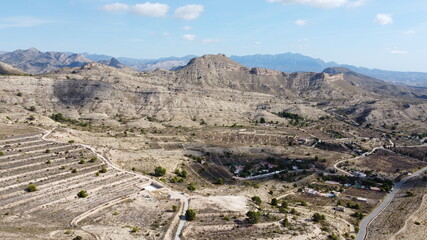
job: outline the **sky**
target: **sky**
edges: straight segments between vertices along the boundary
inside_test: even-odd
[[[10,51],[34,47],[42,51],[81,52],[104,54],[113,56],[150,59],[164,57],[223,53],[227,55],[277,54],[292,52],[339,63],[386,70],[427,72],[427,0],[421,0],[174,0],[13,0],[0,0],[0,51]]]

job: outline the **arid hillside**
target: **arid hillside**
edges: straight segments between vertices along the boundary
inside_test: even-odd
[[[138,72],[128,68],[119,69],[96,63],[90,63],[82,67],[60,69],[48,74],[35,76],[9,76],[0,78],[3,92],[0,98],[3,103],[20,106],[25,109],[30,109],[45,116],[49,116],[55,113],[61,113],[72,119],[94,123],[114,124],[119,121],[132,122],[136,124],[146,124],[147,120],[167,122],[171,125],[187,125],[195,123],[190,119],[199,119],[212,124],[229,124],[256,121],[263,117],[275,121],[282,120],[272,113],[288,110],[311,119],[316,119],[334,114],[362,125],[368,124],[378,126],[400,124],[425,123],[427,106],[425,99],[418,97],[407,88],[399,87],[343,69],[328,69],[321,73],[296,73],[290,74],[259,68],[247,68],[229,59],[223,55],[207,55],[200,58],[195,58],[185,67],[176,71],[157,70],[146,73]]]

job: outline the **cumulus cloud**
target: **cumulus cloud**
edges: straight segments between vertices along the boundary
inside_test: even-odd
[[[194,41],[196,38],[196,36],[192,34],[186,34],[181,37],[185,40],[190,41]]]
[[[187,5],[180,7],[175,10],[175,17],[180,18],[186,20],[192,20],[196,19],[201,15],[204,10],[204,6],[202,5]]]
[[[166,4],[156,3],[145,2],[147,3],[133,5],[131,6],[126,4],[120,3],[114,3],[105,5],[100,8],[103,10],[109,12],[129,12],[138,15],[150,17],[161,17],[166,16],[167,13],[170,7]]]
[[[182,30],[188,31],[192,29],[190,26],[186,26],[182,27]]]
[[[10,28],[27,27],[33,27],[48,23],[49,23],[49,21],[42,19],[33,17],[23,16],[16,16],[14,17],[1,18],[0,21],[0,29]]]
[[[393,23],[393,19],[391,15],[389,14],[385,14],[379,13],[381,14],[377,14],[374,20],[374,22],[380,25],[386,25],[391,24]]]
[[[138,15],[152,17],[161,17],[166,16],[167,13],[170,7],[166,4],[156,3],[145,2],[147,3],[141,4],[137,4],[131,7],[131,12]]]
[[[219,42],[219,39],[203,39],[202,42],[204,44],[214,43]]]
[[[309,20],[303,19],[298,19],[294,21],[295,25],[302,26],[303,26],[307,25],[308,21]]]
[[[129,5],[121,3],[111,3],[113,4],[108,4],[103,6],[102,9],[109,12],[115,12],[126,11],[130,9]]]

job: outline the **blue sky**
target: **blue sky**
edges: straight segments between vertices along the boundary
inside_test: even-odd
[[[44,51],[63,51],[96,53],[122,57],[147,58],[224,53],[228,55],[274,54],[289,52],[295,52],[329,61],[366,67],[393,70],[427,72],[427,1],[421,0],[228,0],[153,0],[149,2],[142,0],[21,0],[17,1],[2,1],[0,9],[0,50],[9,51],[34,47]]]

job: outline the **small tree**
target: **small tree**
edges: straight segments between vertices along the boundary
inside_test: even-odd
[[[188,174],[185,170],[183,170],[179,172],[178,176],[179,176],[183,178],[187,178]]]
[[[281,207],[286,208],[288,208],[288,203],[286,201],[282,201],[281,206]]]
[[[4,152],[2,151],[0,151],[0,156],[3,156],[4,154]]]
[[[290,223],[287,217],[285,217],[282,223],[283,226],[285,227],[289,227],[290,225]]]
[[[97,157],[96,156],[92,157],[89,161],[91,163],[95,163],[97,161]]]
[[[261,212],[257,211],[248,211],[246,214],[248,223],[252,224],[256,224],[259,223],[261,215]]]
[[[37,186],[34,184],[30,184],[30,186],[29,184],[25,190],[28,192],[34,192],[38,190]]]
[[[106,167],[104,166],[103,165],[100,171],[99,169],[99,173],[106,173],[107,171]]]
[[[81,191],[77,193],[78,198],[86,198],[88,195],[87,191],[83,190],[81,190]]]
[[[72,239],[74,240],[80,240],[84,239],[80,236],[76,236],[76,237]]]
[[[154,175],[158,177],[163,176],[166,174],[166,169],[160,166],[159,166],[157,167],[156,167],[154,171]]]
[[[189,191],[195,191],[197,189],[194,183],[190,183],[187,188]]]
[[[277,198],[273,198],[271,201],[271,205],[276,206],[278,205],[278,199]]]
[[[323,220],[325,220],[325,216],[321,214],[317,213],[315,213],[314,215],[313,213],[312,220],[315,222],[319,222]]]
[[[250,199],[256,204],[259,205],[261,205],[262,201],[259,196],[255,196]]]
[[[263,124],[267,123],[266,122],[265,118],[261,117],[259,123]]]
[[[172,207],[172,211],[175,212],[178,210],[178,206],[177,205],[173,205]]]
[[[221,185],[223,184],[223,179],[222,178],[218,178],[216,182],[214,183]]]
[[[188,221],[192,221],[196,219],[196,212],[194,210],[190,209],[188,209],[185,214],[186,220]]]

